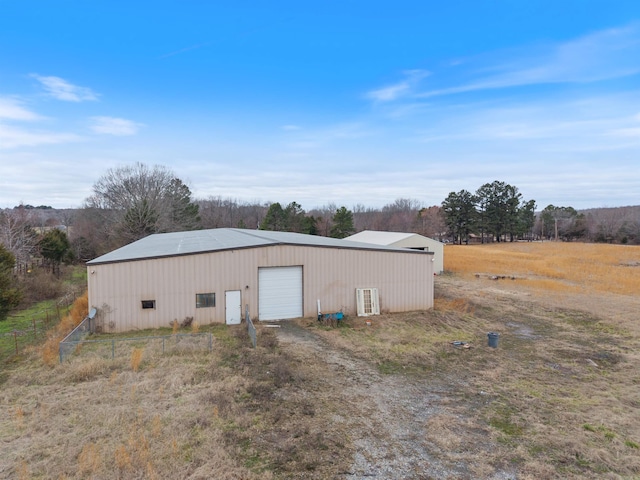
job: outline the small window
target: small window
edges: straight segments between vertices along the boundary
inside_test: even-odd
[[[155,309],[155,300],[142,300],[142,309]]]
[[[202,308],[215,307],[215,293],[205,293],[201,294],[196,294],[196,308]]]

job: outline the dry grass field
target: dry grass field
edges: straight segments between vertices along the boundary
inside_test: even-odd
[[[128,356],[109,360],[84,351],[62,366],[51,361],[50,345],[35,348],[0,367],[0,478],[27,479],[191,478],[196,479],[381,478],[640,478],[640,322],[640,247],[554,243],[549,242],[445,247],[445,274],[436,278],[436,304],[432,311],[377,316],[370,325],[352,316],[339,328],[320,325],[312,318],[289,323],[295,330],[259,327],[258,349],[251,349],[244,327],[199,327],[214,334],[214,351],[151,356],[138,344]],[[487,347],[487,331],[500,333],[498,349]],[[454,347],[453,341],[467,342],[470,348]]]

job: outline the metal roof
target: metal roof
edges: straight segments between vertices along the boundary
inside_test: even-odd
[[[365,230],[346,238],[345,240],[369,243],[380,245],[391,245],[401,241],[413,238],[415,239],[419,239],[424,242],[430,242],[441,243],[436,240],[414,233],[378,231]]]
[[[297,233],[227,228],[188,231],[158,234],[154,234],[120,248],[87,262],[87,265],[118,262],[202,253],[236,249],[251,248],[284,244],[306,246],[332,248],[343,248],[390,251],[401,253],[412,252],[406,249],[345,240]]]

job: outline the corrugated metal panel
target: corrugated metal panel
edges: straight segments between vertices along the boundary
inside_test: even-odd
[[[263,267],[303,266],[303,316],[316,315],[316,300],[320,299],[324,310],[328,312],[342,309],[348,315],[356,315],[356,288],[378,288],[381,312],[395,312],[427,309],[433,307],[433,256],[422,252],[318,248],[290,245],[275,245],[259,248],[224,251],[192,255],[93,265],[89,265],[89,306],[97,307],[105,330],[118,331],[169,326],[171,320],[192,316],[201,325],[226,322],[222,299],[226,290],[242,290],[242,303],[249,306],[251,317],[258,318],[258,268]],[[195,308],[195,293],[216,293],[216,306],[212,308]],[[142,311],[141,300],[156,300],[156,309]]]
[[[276,320],[303,317],[303,266],[293,266],[291,267],[260,267],[258,273],[259,320]]]
[[[288,232],[280,232],[223,228],[217,229],[177,232],[151,235],[92,260],[86,263],[90,265],[174,256],[179,256],[210,252],[258,247],[281,244],[299,245],[336,248],[371,249],[393,250],[393,247],[354,242],[325,237]]]
[[[345,238],[344,240],[368,243],[380,245],[390,245],[416,235],[417,234],[411,233],[397,232],[381,231],[365,230]]]

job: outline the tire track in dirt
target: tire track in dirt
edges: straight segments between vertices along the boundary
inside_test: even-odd
[[[470,478],[465,465],[445,466],[429,453],[427,422],[431,416],[440,412],[440,394],[428,385],[416,383],[397,375],[380,375],[374,366],[330,345],[320,337],[292,322],[282,322],[277,334],[279,341],[303,361],[319,362],[327,366],[323,380],[329,396],[337,396],[343,407],[335,416],[334,421],[345,423],[356,450],[351,469],[340,477],[346,480],[369,479],[425,479]]]

